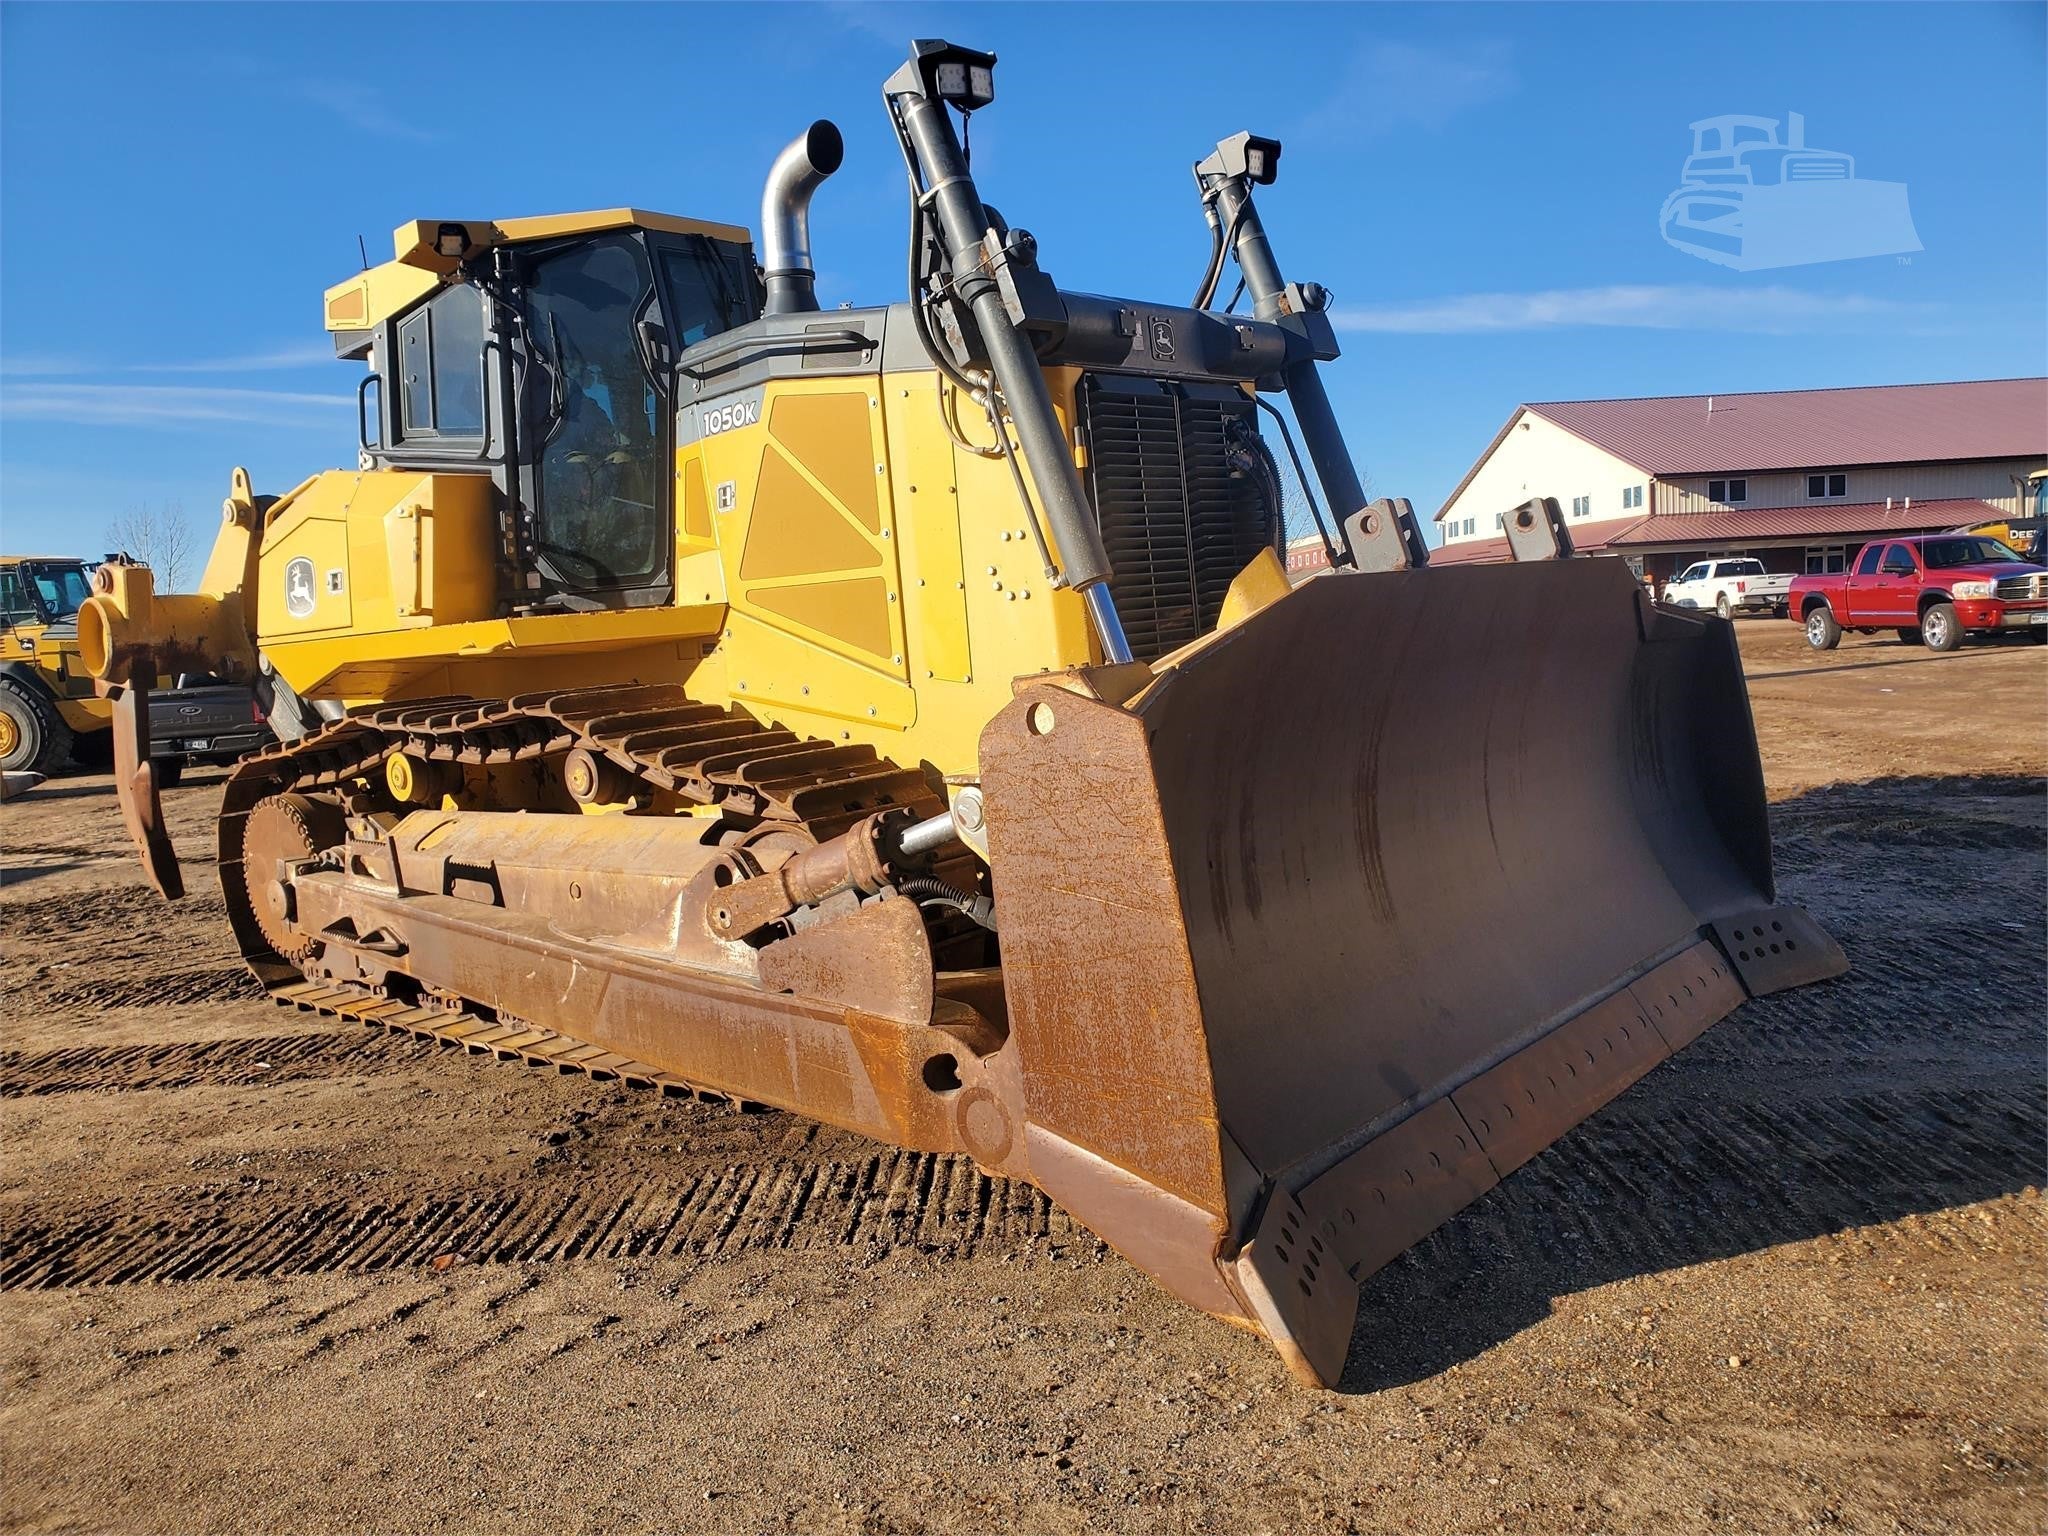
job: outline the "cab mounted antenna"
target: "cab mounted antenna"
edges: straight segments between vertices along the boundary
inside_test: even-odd
[[[366,244],[363,235],[359,233],[358,238],[359,254],[363,271],[368,271],[370,267],[367,255]]]

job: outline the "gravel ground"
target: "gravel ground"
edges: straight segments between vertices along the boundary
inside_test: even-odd
[[[0,987],[0,1525],[10,1530],[1333,1531],[2041,1530],[2048,1417],[2043,1400],[2044,888],[2047,884],[2048,648],[2012,644],[1945,657],[1858,636],[1816,657],[1788,623],[1740,624],[1771,794],[1781,881],[1849,950],[1850,978],[1749,1005],[1368,1283],[1342,1392],[1301,1391],[1265,1345],[1172,1303],[1032,1192],[775,1113],[744,1114],[490,1064],[269,1005],[237,967],[207,870],[187,871],[198,897],[166,910],[135,882],[106,778],[69,778],[1,811]],[[181,849],[202,863],[220,780],[201,776],[166,799]]]

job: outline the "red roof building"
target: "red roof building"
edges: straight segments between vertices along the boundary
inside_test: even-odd
[[[1730,395],[1532,403],[1517,408],[1435,517],[1444,534],[1439,563],[1507,558],[1500,519],[1537,495],[1557,498],[1581,552],[1622,555],[1659,578],[1697,557],[1752,553],[1774,570],[1835,570],[1872,536],[1993,522],[2026,512],[2030,477],[2048,467],[2048,379],[2030,378]]]

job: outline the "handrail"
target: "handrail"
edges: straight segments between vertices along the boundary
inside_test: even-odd
[[[868,351],[880,345],[877,339],[858,329],[843,328],[827,331],[807,331],[774,336],[735,335],[705,350],[692,349],[697,355],[677,364],[677,372],[700,381],[710,376],[713,370],[704,365],[723,360],[731,355],[753,349],[764,351],[794,346],[796,350],[806,351],[815,346],[835,349]]]

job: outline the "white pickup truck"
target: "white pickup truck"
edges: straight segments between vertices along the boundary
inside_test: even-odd
[[[1759,559],[1732,557],[1699,561],[1688,567],[1663,588],[1659,601],[1678,607],[1713,610],[1721,617],[1730,618],[1739,612],[1761,612],[1783,617],[1786,613],[1791,574],[1768,575]]]

